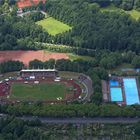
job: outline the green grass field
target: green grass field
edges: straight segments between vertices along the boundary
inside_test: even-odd
[[[69,25],[63,23],[51,17],[44,19],[40,21],[36,22],[37,24],[42,26],[50,35],[54,35],[65,32],[72,29]]]
[[[114,5],[110,5],[110,6],[103,8],[101,8],[101,11],[104,12],[108,11],[113,12],[124,12],[128,14],[133,18],[137,20],[140,18],[140,12],[136,10],[134,10],[126,11],[120,8],[115,7]]]
[[[123,11],[122,9],[118,8],[113,5],[111,5],[103,8],[101,8],[102,13],[103,12],[110,11],[111,12],[116,11],[120,11],[118,10]]]
[[[82,60],[89,61],[92,60],[90,61],[94,60],[94,58],[89,56],[85,56],[77,55],[72,53],[68,53],[69,58],[71,61],[78,60]]]
[[[65,86],[61,83],[54,83],[48,84],[44,83],[38,84],[28,84],[14,83],[12,86],[10,99],[15,98],[21,100],[26,100],[30,99],[37,100],[53,100],[53,99],[55,100],[60,97],[61,97],[63,100],[67,91],[68,93],[68,91]]]
[[[130,10],[132,11],[124,11],[129,14],[134,18],[137,20],[140,18],[140,12],[135,10]]]

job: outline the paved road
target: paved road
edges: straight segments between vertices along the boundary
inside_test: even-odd
[[[44,11],[40,11],[34,10],[33,11],[29,11],[18,14],[16,15],[22,17],[25,15],[27,15],[31,13],[40,12],[46,16],[46,13]]]
[[[107,124],[116,123],[121,123],[125,124],[132,123],[138,123],[136,122],[140,121],[140,117],[138,118],[120,118],[122,117],[114,118],[102,118],[104,117],[100,118],[102,117],[90,118],[54,118],[44,117],[28,116],[25,116],[21,117],[16,117],[24,120],[30,120],[28,121],[38,119],[43,123],[58,124],[69,124],[67,123],[76,124],[82,124],[97,123],[109,123]],[[5,117],[10,115],[6,114],[0,113],[0,118],[2,117],[7,118]]]
[[[109,123],[107,124],[116,123],[125,123],[123,124],[132,123],[138,123],[136,122],[140,121],[140,118],[45,118],[37,117],[42,123],[57,124],[69,124],[67,123],[74,124],[82,124],[97,123]],[[33,120],[36,118],[30,117],[21,117],[21,119],[28,120]]]

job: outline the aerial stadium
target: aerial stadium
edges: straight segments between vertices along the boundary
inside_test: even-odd
[[[89,80],[85,75],[81,75],[76,79],[68,78],[59,76],[59,72],[55,69],[23,69],[14,77],[10,77],[0,82],[0,98],[1,102],[8,102],[15,103],[28,101],[29,102],[35,102],[39,101],[45,103],[62,103],[71,102],[76,100],[80,101],[84,100],[89,97],[88,92],[93,89],[92,88],[92,83],[90,86],[88,82]],[[87,86],[86,84],[87,81]]]

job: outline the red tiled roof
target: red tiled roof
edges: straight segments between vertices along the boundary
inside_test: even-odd
[[[19,8],[30,7],[30,6],[39,4],[40,1],[42,1],[44,4],[46,0],[45,0],[21,0],[17,2],[18,9]]]

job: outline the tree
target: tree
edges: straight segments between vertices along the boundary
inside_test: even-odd
[[[15,36],[8,34],[5,36],[5,42],[6,42],[11,45],[13,46],[17,45],[17,40]]]
[[[102,93],[94,92],[91,98],[91,102],[97,105],[100,105],[102,102]],[[94,88],[95,90],[95,87]]]
[[[125,10],[132,10],[133,8],[134,0],[123,0],[122,3],[122,8]]]
[[[40,1],[37,7],[38,7],[39,10],[44,10],[44,5],[42,1]]]
[[[61,21],[65,22],[73,27],[72,30],[62,34],[57,35],[54,40],[55,43],[62,43],[67,45],[78,46],[79,48],[79,49],[78,53],[83,55],[84,54],[89,54],[89,52],[88,51],[84,51],[80,48],[87,48],[91,49],[96,50],[106,49],[111,51],[122,50],[128,50],[139,51],[139,38],[138,40],[139,32],[138,34],[137,30],[139,27],[139,23],[130,18],[130,16],[124,12],[118,13],[120,12],[100,12],[99,7],[95,2],[99,4],[100,3],[113,3],[116,1],[115,0],[111,1],[110,0],[106,1],[98,0],[89,0],[85,2],[84,0],[71,1],[71,3],[67,0],[56,3],[54,1],[48,0],[47,3],[47,12],[52,16]],[[133,9],[133,0],[123,0],[123,5],[128,8],[131,5]],[[95,54],[90,51],[90,55]],[[122,2],[120,1],[119,1],[119,5]],[[119,0],[116,0],[117,3],[118,1]],[[76,8],[79,7],[78,9]],[[133,33],[132,31],[133,28]]]
[[[135,9],[140,11],[140,0],[135,0],[134,5],[134,7]]]
[[[113,3],[114,5],[119,7],[121,5],[122,1],[123,0],[113,0]]]
[[[109,0],[90,0],[91,2],[95,2],[99,4],[101,7],[105,7],[110,5],[111,3],[111,1]]]
[[[0,72],[3,73],[7,72],[18,71],[22,69],[24,65],[22,62],[18,61],[6,61],[8,62],[4,62],[0,64]]]
[[[136,68],[140,68],[140,56],[135,56],[132,60],[132,65]]]
[[[29,62],[29,68],[34,69],[43,69],[43,62],[36,59],[34,60]]]
[[[4,4],[4,0],[0,0],[0,6]]]
[[[135,126],[135,134],[139,136],[140,136],[140,122],[138,122]]]
[[[55,67],[55,60],[53,59],[51,59],[45,62],[44,63],[44,68],[50,69],[54,69]]]
[[[15,5],[16,4],[16,0],[8,0],[8,4],[11,5]]]
[[[1,44],[0,47],[1,50],[11,50],[13,47],[8,43],[5,42]]]
[[[32,12],[34,13],[30,13],[28,17],[27,15],[26,18],[29,18],[35,22],[36,22],[45,18],[45,15],[40,12]]]

